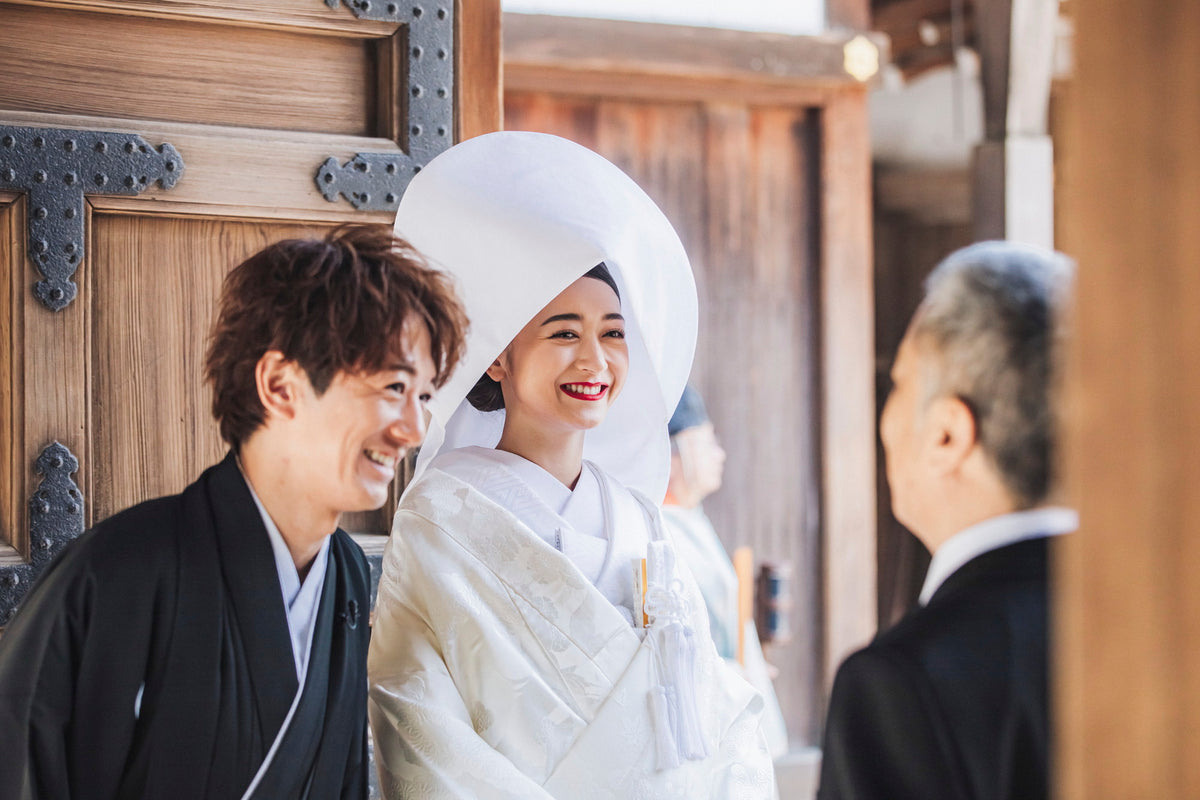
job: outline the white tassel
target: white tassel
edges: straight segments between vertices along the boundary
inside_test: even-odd
[[[683,760],[700,760],[708,757],[708,750],[700,723],[695,681],[696,651],[694,633],[686,623],[689,610],[681,591],[682,585],[674,576],[674,554],[669,543],[652,542],[647,563],[648,589],[646,599],[647,612],[651,618],[650,644],[654,653],[659,683],[651,692],[651,706],[654,719],[659,770],[679,766]]]
[[[704,759],[709,755],[699,718],[695,681],[695,662],[696,650],[693,630],[684,627],[681,637],[675,637],[679,647],[674,659],[678,669],[676,698],[678,702],[679,713],[676,728],[676,737],[682,756],[690,760]]]
[[[679,749],[670,720],[670,706],[666,689],[662,686],[657,686],[649,692],[652,719],[654,723],[657,764],[657,770],[673,769],[681,764]]]

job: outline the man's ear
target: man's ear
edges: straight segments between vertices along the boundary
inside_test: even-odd
[[[258,396],[264,408],[266,421],[273,418],[290,419],[295,416],[298,404],[308,378],[301,368],[293,361],[286,359],[280,351],[270,350],[263,354],[255,366],[255,377]]]
[[[934,400],[931,410],[929,433],[932,438],[929,449],[931,465],[942,474],[958,469],[976,448],[978,432],[974,413],[968,403],[957,397],[945,397]]]

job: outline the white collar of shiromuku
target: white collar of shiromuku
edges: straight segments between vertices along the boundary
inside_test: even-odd
[[[401,200],[395,231],[427,256],[432,264],[452,274],[470,320],[466,353],[451,379],[430,401],[431,421],[415,467],[418,477],[436,454],[464,446],[495,447],[503,427],[504,411],[481,413],[464,400],[470,388],[519,331],[547,303],[596,264],[604,261],[619,286],[630,360],[626,384],[603,423],[586,435],[584,456],[623,484],[657,500],[663,496],[670,465],[666,424],[690,372],[696,339],[698,302],[691,269],[678,235],[652,200],[620,169],[586,148],[556,136],[526,132],[500,132],[467,140],[436,157],[414,177]]]

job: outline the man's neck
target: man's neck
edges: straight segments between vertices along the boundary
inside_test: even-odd
[[[288,549],[302,582],[316,557],[325,538],[337,528],[338,515],[325,513],[313,507],[303,492],[298,492],[296,487],[303,484],[292,479],[289,473],[289,459],[280,457],[274,449],[266,446],[260,438],[261,431],[240,447],[238,460],[243,474],[278,529]]]
[[[913,530],[933,554],[951,538],[960,532],[989,519],[1011,513],[1017,510],[1012,500],[1002,488],[989,488],[984,490],[951,492],[944,493],[939,507],[929,515],[934,518],[919,531]]]

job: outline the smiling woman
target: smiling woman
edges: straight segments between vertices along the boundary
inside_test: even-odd
[[[430,403],[431,427],[418,459],[416,476],[397,509],[380,587],[370,655],[371,715],[383,788],[389,796],[565,798],[775,796],[772,770],[760,729],[762,699],[715,655],[701,596],[662,534],[659,505],[670,467],[666,424],[690,370],[696,330],[696,294],[687,258],[672,227],[646,194],[612,164],[576,144],[543,134],[503,133],[470,139],[433,160],[414,180],[401,203],[396,230],[453,275],[472,322],[463,365]]]
[[[602,264],[575,281],[527,324],[475,385],[489,384],[500,392],[499,407],[506,411],[503,431],[496,449],[517,455],[542,467],[569,488],[574,489],[580,473],[585,432],[601,424],[623,388],[629,361],[624,322],[614,281]]]

